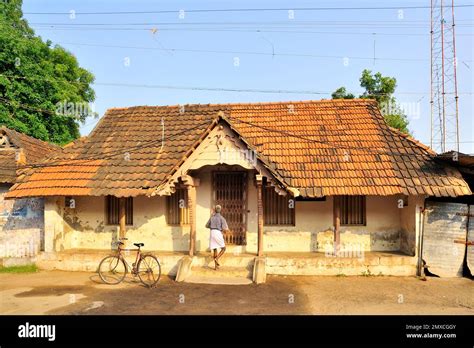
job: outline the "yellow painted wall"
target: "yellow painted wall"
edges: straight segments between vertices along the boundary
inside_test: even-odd
[[[118,235],[118,226],[105,225],[104,197],[74,197],[76,201],[76,209],[64,208],[64,197],[46,199],[45,212],[46,239],[53,239],[54,250],[59,251],[72,248],[89,249],[110,249]],[[367,226],[341,226],[341,242],[343,246],[358,248],[365,251],[384,251],[400,249],[400,233],[413,231],[415,214],[410,212],[414,205],[399,209],[397,205],[398,197],[372,197],[367,197]],[[333,242],[332,211],[333,200],[329,196],[326,201],[310,202],[296,202],[296,226],[264,226],[264,247],[266,251],[297,251],[301,252],[322,251]],[[134,226],[127,226],[127,236],[130,242],[144,242],[146,249],[155,250],[183,251],[188,250],[189,240],[189,226],[171,226],[166,224],[165,213],[166,197],[135,197],[134,202]],[[196,250],[201,251],[207,250],[209,232],[205,227],[211,211],[212,200],[211,193],[211,171],[205,170],[199,174],[201,182],[197,190],[196,213]],[[248,221],[247,246],[241,248],[241,252],[257,252],[257,221],[256,190],[250,175],[248,186]]]

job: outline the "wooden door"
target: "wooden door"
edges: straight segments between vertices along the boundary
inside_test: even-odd
[[[214,205],[221,205],[222,209],[222,214],[228,224],[230,231],[224,234],[226,244],[245,245],[246,243],[247,215],[247,172],[213,172],[213,197]]]

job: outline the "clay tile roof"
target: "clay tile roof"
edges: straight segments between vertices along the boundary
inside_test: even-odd
[[[42,160],[48,155],[56,151],[60,151],[60,147],[34,138],[10,129],[4,126],[0,126],[0,183],[12,183],[16,182],[18,177],[21,173],[24,166],[36,164]]]
[[[33,169],[9,192],[8,197],[59,195],[101,195],[132,196],[149,194],[150,190],[163,184],[218,122],[225,122],[247,143],[257,151],[261,159],[287,188],[298,189],[302,196],[317,197],[331,195],[366,195],[421,194],[445,196],[471,194],[468,186],[457,169],[434,161],[435,153],[426,146],[387,126],[374,101],[365,99],[347,100],[294,101],[286,102],[157,106],[143,106],[109,109],[90,135],[65,148],[63,152],[48,157],[48,165]],[[165,126],[165,141],[162,149],[162,119]]]

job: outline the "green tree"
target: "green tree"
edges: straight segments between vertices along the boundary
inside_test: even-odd
[[[371,99],[375,99],[378,103],[380,109],[388,125],[399,130],[405,134],[409,134],[408,124],[409,122],[406,116],[397,103],[396,99],[393,95],[397,86],[395,78],[383,76],[380,72],[373,74],[369,69],[363,70],[361,78],[359,79],[361,88],[362,86],[366,91],[358,98]],[[346,91],[345,87],[339,87],[332,95],[332,99],[351,99],[355,97]]]
[[[80,67],[76,58],[69,52],[57,45],[53,46],[50,41],[43,42],[28,25],[27,21],[23,19],[21,10],[22,0],[0,1],[0,124],[37,138],[59,144],[65,144],[79,137],[79,123],[84,121],[91,113],[88,107],[89,103],[95,100],[95,94],[91,86],[95,77],[88,71]]]
[[[351,93],[349,93],[347,92],[345,87],[341,87],[336,90],[336,91],[332,93],[332,98],[335,99],[353,99],[356,97]]]

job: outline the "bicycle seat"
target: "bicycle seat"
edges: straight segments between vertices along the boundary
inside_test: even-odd
[[[137,247],[143,247],[144,245],[144,243],[135,243],[133,244]]]

